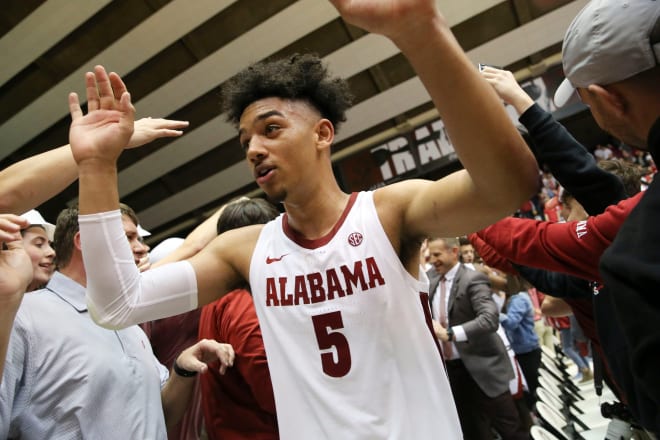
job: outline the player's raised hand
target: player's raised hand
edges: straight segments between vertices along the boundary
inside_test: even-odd
[[[105,163],[114,165],[121,152],[127,145],[134,131],[134,115],[135,111],[125,85],[119,76],[115,73],[107,74],[103,66],[96,66],[93,73],[89,72],[85,76],[88,107],[88,113],[84,116],[77,94],[73,93],[69,94],[69,106],[72,119],[69,136],[70,144],[73,155],[79,167],[86,163],[101,164]]]
[[[396,41],[400,38],[419,28],[422,23],[429,22],[441,17],[436,7],[435,0],[329,0],[337,9],[345,21],[371,32],[384,35]]]

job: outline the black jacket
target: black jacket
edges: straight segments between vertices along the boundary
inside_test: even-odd
[[[568,131],[547,112],[535,103],[521,115],[519,120],[528,131],[531,141],[532,150],[539,163],[546,164],[559,183],[575,197],[590,215],[596,215],[602,213],[607,207],[627,198],[623,184],[617,176],[598,167],[595,158],[586,148],[570,135]]]
[[[636,410],[642,423],[660,434],[660,179],[656,178],[647,190],[645,195],[629,215],[612,244],[603,255],[600,264],[601,274],[610,294],[617,321],[628,344],[629,357],[626,359],[632,372],[636,393],[634,402],[630,402],[631,409]],[[660,117],[651,128],[648,140],[648,147],[657,164],[660,159]]]
[[[594,314],[598,336],[608,367],[635,419],[647,429],[660,434],[660,291],[660,262],[660,181],[654,181],[640,202],[627,219],[611,246],[603,255],[599,268],[605,284],[593,298]],[[627,197],[622,183],[616,176],[598,168],[592,155],[546,112],[534,105],[519,117],[532,138],[533,150],[538,161],[546,163],[559,183],[569,191],[590,215],[598,215],[607,207]],[[648,146],[657,164],[660,159],[660,118],[651,129]]]

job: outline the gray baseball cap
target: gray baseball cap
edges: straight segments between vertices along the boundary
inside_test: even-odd
[[[605,85],[624,80],[644,71],[655,67],[660,59],[660,1],[652,0],[591,0],[578,14],[570,25],[565,35],[562,50],[562,58],[564,73],[566,77],[557,90],[554,97],[555,104],[560,107],[567,102],[577,87],[586,87],[592,84]]]

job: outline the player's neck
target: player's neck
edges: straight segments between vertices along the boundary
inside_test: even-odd
[[[285,202],[285,206],[287,213],[289,226],[308,239],[316,239],[324,236],[330,232],[343,213],[347,205],[350,195],[343,192],[336,184],[334,187],[326,187],[322,191],[318,191],[311,197],[306,197],[298,202],[290,201]]]

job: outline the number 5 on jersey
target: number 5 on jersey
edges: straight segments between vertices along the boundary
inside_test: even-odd
[[[351,356],[348,341],[344,335],[340,332],[335,330],[344,328],[341,312],[337,311],[330,313],[312,316],[312,320],[319,349],[322,351],[321,356],[322,366],[324,373],[332,377],[340,377],[344,376],[350,371],[351,365]],[[334,347],[336,351],[336,360],[332,351],[327,352]]]

